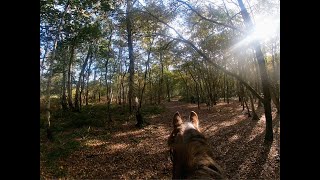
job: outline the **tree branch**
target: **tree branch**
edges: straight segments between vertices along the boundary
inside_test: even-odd
[[[203,16],[190,5],[183,1],[179,0],[176,0],[179,2],[184,4],[189,7],[189,9],[196,13],[198,16],[205,20],[213,23],[216,24],[227,27],[231,29],[237,30],[238,31],[242,33],[244,33],[243,31],[238,28],[237,27],[226,24],[212,20],[213,19],[209,19]]]
[[[210,60],[211,59],[207,56],[198,48],[190,41],[186,39],[176,30],[171,26],[151,13],[147,11],[140,11],[148,14],[171,29],[179,36],[179,38],[175,38],[167,35],[156,33],[154,34],[157,35],[158,35],[170,38],[174,40],[183,42],[183,43],[187,44],[193,48],[199,55],[203,57],[204,60],[208,63],[212,65],[223,72],[235,78],[246,86],[246,88],[252,92],[255,96],[263,102],[264,102],[264,98],[259,95],[252,87],[239,76],[238,75],[227,70]]]
[[[244,85],[245,85],[247,89],[251,91],[256,97],[262,101],[264,101],[264,98],[259,95],[252,87],[239,76],[238,75],[227,70],[210,60],[210,58],[208,57],[198,48],[190,41],[183,38],[176,38],[166,35],[157,33],[156,35],[164,36],[172,39],[178,41],[182,42],[189,45],[190,46],[201,56],[202,56],[204,60],[208,63],[212,65],[219,70],[235,78]]]

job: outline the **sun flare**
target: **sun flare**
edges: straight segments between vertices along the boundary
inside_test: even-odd
[[[228,50],[233,51],[240,48],[240,47],[249,46],[251,42],[257,40],[263,43],[264,42],[268,41],[273,38],[279,35],[280,29],[280,21],[279,16],[272,17],[258,16],[256,19],[252,32],[249,34],[244,38],[234,45]]]
[[[277,17],[261,17],[256,20],[256,22],[253,33],[248,36],[248,37],[252,39],[252,40],[255,39],[263,41],[266,41],[273,37],[277,35],[280,30],[279,28],[280,23],[280,19]]]

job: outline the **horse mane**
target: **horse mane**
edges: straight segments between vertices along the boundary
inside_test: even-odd
[[[187,123],[181,123],[174,128],[168,139],[168,145],[170,149],[171,158],[173,163],[173,179],[225,179],[222,170],[218,164],[213,160],[213,156],[206,138],[204,136],[199,130],[198,128],[185,128],[188,126]]]

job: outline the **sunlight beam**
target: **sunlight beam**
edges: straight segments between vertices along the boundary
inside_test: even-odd
[[[280,29],[280,21],[279,16],[269,17],[257,16],[256,21],[256,23],[254,27],[253,26],[254,30],[244,38],[230,48],[229,51],[233,51],[244,47],[250,46],[251,43],[257,40],[263,43],[264,42],[268,41],[273,38],[279,35]]]

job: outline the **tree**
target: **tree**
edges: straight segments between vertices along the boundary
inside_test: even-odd
[[[129,72],[129,89],[128,94],[129,106],[129,110],[131,114],[132,112],[132,105],[134,94],[134,60],[133,49],[132,30],[132,20],[131,22],[132,11],[131,11],[133,4],[131,0],[127,0],[126,17],[127,39],[128,37],[127,43],[128,43],[129,61],[130,59]]]
[[[254,48],[259,67],[261,79],[264,98],[263,99],[266,121],[266,126],[265,141],[272,142],[273,140],[272,119],[271,103],[270,86],[269,78],[266,70],[265,59],[263,53],[262,54],[260,43],[256,40],[252,43]],[[239,5],[241,9],[241,13],[248,31],[253,27],[253,24],[248,12],[247,11],[242,1],[243,0],[238,0]]]
[[[46,108],[48,125],[47,130],[47,137],[52,140],[52,134],[50,128],[50,117],[51,119],[50,110],[50,101],[51,90],[50,92],[51,86],[51,79],[53,75],[53,69],[52,71],[53,63],[54,58],[55,60],[55,55],[58,41],[60,32],[63,24],[64,16],[67,11],[70,1],[67,1],[61,18],[60,21],[58,28],[57,28],[58,30],[55,37],[54,45],[51,56],[49,59],[49,67],[48,72],[49,70],[49,76],[47,82],[47,92],[46,99],[47,103]]]

